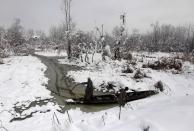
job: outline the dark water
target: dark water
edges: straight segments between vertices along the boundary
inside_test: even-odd
[[[80,108],[81,111],[86,112],[95,112],[111,108],[117,106],[116,104],[102,105],[88,105],[76,104],[67,105],[65,101],[67,99],[83,97],[84,96],[85,88],[83,85],[78,85],[73,91],[73,93],[71,90],[74,86],[78,84],[71,78],[67,77],[67,72],[70,71],[82,70],[82,68],[77,66],[62,64],[61,65],[58,61],[58,59],[62,59],[65,57],[51,57],[37,56],[47,67],[47,69],[45,73],[49,80],[47,87],[52,93],[53,97],[54,95],[54,100],[57,104],[61,106],[61,110],[62,112],[66,110],[78,108]],[[94,95],[104,94],[105,93],[94,91]]]

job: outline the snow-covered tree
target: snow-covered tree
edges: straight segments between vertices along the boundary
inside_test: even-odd
[[[11,26],[12,27],[8,28],[7,33],[7,39],[12,47],[15,47],[24,43],[23,30],[24,32],[22,25],[21,27],[21,23],[20,19],[15,19],[15,20]]]

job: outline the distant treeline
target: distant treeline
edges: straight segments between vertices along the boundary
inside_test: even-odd
[[[121,41],[121,46],[126,49],[134,51],[145,51],[154,52],[158,51],[165,52],[184,52],[188,53],[194,51],[194,29],[191,25],[185,26],[181,26],[165,25],[167,24],[160,25],[157,21],[155,24],[151,24],[151,31],[144,33],[140,34],[136,29],[131,33],[127,33],[127,31],[125,32],[121,38],[120,37],[120,29],[117,25],[113,30],[112,33],[109,33],[105,32],[103,36],[104,38],[103,44],[109,44],[113,49],[115,44],[119,41]],[[72,43],[76,44],[81,43],[89,43],[96,42],[96,43],[100,42],[100,37],[102,37],[96,30],[89,32],[80,31],[76,31],[72,37]],[[63,40],[64,39],[63,34],[64,34],[63,30],[63,26],[58,26],[60,27],[53,27],[50,29],[49,38],[55,43],[64,43]]]
[[[70,26],[72,27],[70,35],[70,40],[73,48],[74,47],[81,43],[85,43],[87,45],[94,43],[100,47],[98,48],[102,48],[102,46],[108,44],[111,48],[112,51],[114,47],[120,40],[121,44],[121,47],[126,50],[135,51],[145,51],[154,52],[158,51],[165,52],[183,52],[188,53],[194,51],[194,28],[191,26],[176,26],[164,24],[161,25],[157,22],[151,25],[151,30],[146,33],[139,33],[138,30],[133,30],[131,34],[126,30],[122,37],[120,35],[120,27],[116,26],[113,30],[112,33],[102,32],[97,28],[91,29],[91,32],[86,32],[76,29],[75,25]],[[67,44],[66,37],[67,33],[64,25],[54,26],[50,28],[48,35],[46,35],[43,31],[25,30],[21,24],[19,19],[16,19],[8,29],[3,28],[5,27],[0,27],[0,51],[1,57],[11,54],[9,53],[16,54],[21,50],[25,50],[37,48],[44,49],[52,48],[55,49],[65,49]]]

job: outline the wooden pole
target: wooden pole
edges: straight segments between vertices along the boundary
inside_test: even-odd
[[[120,105],[119,112],[119,119],[120,121],[121,113],[121,109],[122,107]]]
[[[68,110],[67,109],[68,118],[70,123],[72,123],[72,120],[69,114]]]

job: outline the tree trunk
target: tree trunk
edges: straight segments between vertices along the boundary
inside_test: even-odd
[[[68,43],[68,59],[71,59],[72,55],[71,48],[71,44],[69,39],[69,37],[67,41]]]

